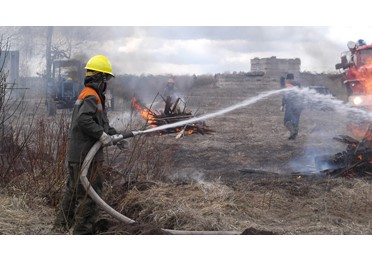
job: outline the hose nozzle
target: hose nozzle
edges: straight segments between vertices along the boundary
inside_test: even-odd
[[[113,145],[115,145],[119,142],[124,139],[130,138],[144,133],[143,131],[131,131],[121,134],[112,135],[111,137],[112,139]]]

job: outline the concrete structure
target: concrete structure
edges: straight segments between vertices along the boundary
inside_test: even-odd
[[[298,77],[300,72],[301,62],[300,58],[288,59],[279,59],[275,57],[277,56],[273,56],[269,58],[257,58],[251,59],[251,72],[263,72],[267,75],[270,75],[270,77],[279,78],[284,76],[288,73],[293,73],[296,79]]]
[[[1,52],[0,53],[0,64],[1,70],[3,74],[6,74],[6,82],[7,84],[6,89],[6,94],[11,96],[13,98],[19,98],[23,96],[24,92],[24,90],[20,87],[19,70],[19,51],[3,51]]]
[[[300,72],[301,61],[299,58],[289,59],[279,59],[274,56],[269,58],[257,58],[251,59],[251,71],[246,73],[232,74],[215,74],[215,87],[221,88],[232,89],[236,87],[246,86],[247,89],[264,88],[262,89],[268,88],[275,89],[283,87],[287,73],[293,73],[296,80],[300,81],[302,86],[325,86],[329,88],[331,92],[339,97],[343,97],[344,89],[342,86],[342,79],[339,75],[325,74],[315,74],[307,72]]]
[[[11,84],[12,83],[19,84],[19,51],[7,51],[5,52],[1,52],[0,55],[0,66],[4,65],[3,69],[1,70],[5,73],[8,73],[7,82],[7,83]]]

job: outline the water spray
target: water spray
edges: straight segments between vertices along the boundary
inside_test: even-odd
[[[123,139],[158,131],[164,130],[169,128],[173,128],[205,120],[219,116],[241,108],[255,103],[267,97],[281,93],[293,91],[297,93],[298,95],[307,97],[311,100],[325,103],[334,107],[336,111],[342,112],[345,111],[370,118],[372,118],[372,113],[367,113],[366,111],[347,105],[343,101],[335,99],[333,96],[320,94],[315,91],[305,87],[301,88],[294,87],[290,89],[287,88],[276,90],[260,93],[259,95],[249,98],[237,104],[230,106],[226,108],[212,113],[197,117],[169,124],[167,124],[144,130],[132,131],[117,136],[113,136],[114,144]]]
[[[290,89],[282,89],[262,93],[254,97],[245,100],[237,104],[218,111],[216,112],[186,120],[160,126],[144,130],[132,131],[122,134],[112,136],[113,144],[116,144],[122,140],[136,136],[167,129],[177,127],[204,120],[216,117],[252,104],[260,100],[273,95],[288,91]],[[90,197],[104,210],[109,214],[120,221],[127,223],[135,223],[135,221],[116,211],[103,200],[101,198],[94,190],[87,179],[87,173],[90,165],[95,155],[102,145],[101,141],[97,141],[92,147],[84,160],[81,171],[80,180]],[[365,116],[372,117],[362,110],[349,107],[339,100],[335,100],[331,97],[328,97],[324,95],[320,95],[313,92],[307,88],[292,88],[291,90],[293,90],[301,95],[311,95],[314,101],[325,101],[330,104],[334,105],[337,110],[347,110],[354,113],[362,114]],[[188,235],[193,234],[202,235],[200,234],[209,235],[236,235],[242,233],[235,231],[185,231],[179,230],[161,229],[165,232],[171,234],[186,234]]]
[[[115,144],[121,140],[132,137],[149,133],[177,127],[186,125],[197,122],[216,117],[255,103],[260,100],[273,95],[287,91],[286,89],[279,89],[281,90],[276,90],[262,93],[254,97],[245,100],[239,103],[221,110],[212,113],[197,117],[169,124],[158,126],[154,128],[150,128],[145,130],[131,131],[123,134],[117,135],[112,136],[113,142]]]
[[[252,104],[266,97],[283,92],[285,89],[262,93],[252,98],[247,99],[244,101],[237,104],[216,112],[202,116],[170,124],[168,124],[145,130],[131,131],[121,134],[111,136],[113,144],[115,145],[122,140],[136,136],[158,131],[170,128],[177,127],[218,116],[248,105]],[[98,205],[109,214],[120,221],[127,223],[135,223],[135,221],[121,214],[106,203],[95,191],[87,178],[88,169],[95,155],[102,145],[101,141],[97,141],[92,147],[85,158],[82,167],[80,175],[80,180],[88,194],[95,202]],[[241,233],[237,231],[183,231],[179,230],[161,229],[165,232],[172,234],[193,234],[202,235],[200,234],[209,235],[236,235]]]

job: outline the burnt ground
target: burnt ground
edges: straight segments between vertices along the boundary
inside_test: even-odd
[[[122,184],[115,189],[123,192],[122,198],[109,202],[115,209],[135,220],[135,224],[128,225],[117,221],[106,214],[102,214],[98,227],[98,234],[168,234],[161,229],[179,230],[184,232],[203,231],[240,234],[319,235],[370,235],[372,231],[372,193],[371,180],[367,178],[337,178],[320,175],[315,168],[314,159],[316,155],[333,154],[344,150],[344,145],[332,139],[338,134],[347,134],[344,116],[332,111],[326,111],[305,109],[301,117],[299,137],[294,141],[287,140],[288,133],[282,123],[283,113],[279,110],[281,103],[281,95],[275,95],[218,117],[206,120],[206,124],[216,133],[205,135],[195,134],[176,139],[174,134],[163,136],[157,140],[163,145],[157,154],[169,156],[167,164],[168,179],[164,181],[138,181],[135,185]],[[230,89],[208,87],[192,89],[181,94],[188,102],[188,107],[199,114],[207,114],[219,110],[265,91],[276,89],[276,85],[253,89],[243,84],[233,84]],[[27,222],[12,229],[10,219],[3,222],[9,230],[1,231],[6,234],[57,234],[50,229],[55,214],[53,208],[44,208],[42,212],[30,213],[15,200],[6,199],[2,206],[19,210]]]
[[[176,154],[175,163],[176,169],[191,168],[213,181],[217,180],[235,190],[240,190],[253,196],[262,196],[262,209],[259,218],[252,223],[257,228],[280,234],[371,234],[371,208],[372,194],[370,181],[362,179],[331,178],[319,175],[315,167],[314,158],[319,155],[336,153],[344,150],[345,145],[333,140],[334,135],[347,134],[344,116],[333,111],[324,111],[316,109],[305,109],[301,117],[299,137],[294,141],[287,140],[288,134],[282,122],[283,114],[279,109],[281,102],[281,96],[273,96],[222,116],[207,120],[207,124],[216,131],[214,135],[185,137],[180,143],[180,147]],[[253,90],[248,86],[241,85],[231,89],[193,90],[189,99],[199,97],[199,106],[209,113],[231,105],[263,91],[276,89],[269,86],[263,90]],[[265,194],[270,195],[270,200],[265,199]]]

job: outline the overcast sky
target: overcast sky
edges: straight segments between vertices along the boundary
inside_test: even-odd
[[[346,43],[351,40],[356,41],[361,38],[372,44],[372,27],[349,27],[343,26],[331,27],[319,26],[315,27],[305,26],[234,26],[226,27],[220,26],[170,27],[113,27],[107,28],[107,32],[111,39],[107,40],[102,39],[97,42],[97,48],[89,50],[89,55],[102,52],[110,58],[117,73],[149,73],[156,74],[161,73],[190,74],[217,73],[239,71],[250,71],[250,60],[256,57],[262,58],[274,56],[278,58],[301,58],[301,71],[327,72],[335,70],[335,64],[339,62],[341,52],[346,51]]]
[[[111,4],[92,1],[79,7],[72,1],[66,0],[60,10],[51,8],[51,13],[39,10],[40,15],[33,13],[31,17],[19,21],[12,14],[4,20],[11,25],[33,25],[38,25],[97,26],[95,44],[84,52],[89,56],[104,54],[111,60],[115,74],[209,74],[250,70],[250,60],[256,57],[263,58],[274,56],[278,58],[301,58],[301,71],[324,72],[334,71],[335,64],[339,62],[341,52],[346,51],[347,41],[362,39],[372,44],[372,27],[363,21],[361,14],[366,8],[358,11],[358,15],[354,12],[350,12],[350,6],[340,3],[327,5],[318,1],[304,2],[298,9],[299,1],[262,1],[252,4],[247,1],[217,1],[204,4],[199,1],[190,0],[186,2],[164,1],[147,1],[139,0],[134,3],[118,6],[117,1]],[[33,0],[32,5],[27,2],[23,5],[26,9],[35,5]],[[322,24],[334,24],[336,26],[323,26]],[[363,6],[361,1],[358,6]]]

